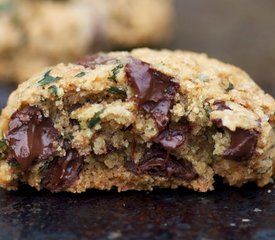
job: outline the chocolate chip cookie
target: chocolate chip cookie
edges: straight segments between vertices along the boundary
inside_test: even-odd
[[[180,51],[136,49],[130,52],[120,52],[100,53],[87,57],[76,63],[60,64],[46,69],[23,83],[12,93],[0,119],[1,138],[0,147],[0,186],[10,190],[17,189],[20,182],[26,183],[38,189],[47,189],[53,192],[67,191],[74,192],[82,192],[90,188],[109,190],[114,187],[119,191],[133,190],[152,190],[156,188],[175,188],[182,186],[202,192],[213,190],[214,176],[220,176],[227,183],[234,186],[240,186],[248,182],[255,182],[261,187],[267,184],[274,173],[274,146],[275,100],[263,92],[247,74],[238,68],[207,57],[206,55]]]
[[[73,61],[85,55],[89,52],[94,52],[98,50],[118,48],[131,48],[135,46],[156,45],[162,43],[168,39],[171,34],[169,31],[173,14],[172,0],[70,0],[63,1],[47,0],[39,1],[35,0],[0,0],[0,80],[14,80],[21,82],[25,80],[38,71],[41,71],[44,67],[56,64],[62,62]]]

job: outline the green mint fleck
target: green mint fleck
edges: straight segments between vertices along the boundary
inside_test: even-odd
[[[50,92],[54,97],[58,98],[58,88],[54,85],[53,85],[49,87]]]
[[[7,142],[3,133],[2,132],[2,136],[0,140],[0,159],[1,159],[5,158],[7,151],[8,146]]]
[[[227,93],[228,92],[234,89],[234,85],[230,82],[229,81],[228,87],[226,89]]]
[[[210,113],[211,111],[209,107],[210,106],[205,105],[204,107],[205,113],[206,111],[206,115],[209,119],[210,116]]]
[[[117,83],[117,79],[116,79],[119,72],[120,72],[120,68],[121,70],[124,66],[121,62],[113,69],[112,70],[112,74],[109,78],[108,76],[108,79],[114,81],[116,83]]]
[[[2,151],[6,150],[7,146],[6,140],[3,138],[1,139],[0,140],[0,150],[4,150]]]
[[[205,74],[199,74],[198,77],[199,80],[205,82],[209,81],[209,76]]]
[[[61,77],[54,77],[50,75],[50,71],[52,71],[50,70],[47,72],[46,72],[42,79],[38,81],[38,85],[43,86],[44,86],[50,83],[55,82],[61,79]]]
[[[86,73],[85,72],[81,72],[77,74],[76,73],[75,77],[80,78],[86,75]]]
[[[112,94],[116,94],[120,95],[124,97],[127,97],[127,95],[126,91],[117,87],[110,87],[108,90],[108,92]]]
[[[88,126],[90,129],[91,129],[95,127],[95,125],[97,125],[100,121],[100,115],[103,113],[104,109],[100,111],[96,113],[95,113],[94,117],[90,120],[89,119]]]
[[[50,161],[47,161],[45,162],[40,166],[38,170],[39,174],[41,174],[49,167]]]
[[[13,161],[9,161],[8,164],[14,168],[21,168],[20,164],[15,160],[11,160]]]

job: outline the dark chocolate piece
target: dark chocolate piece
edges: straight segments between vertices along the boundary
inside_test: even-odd
[[[173,150],[179,146],[185,141],[187,136],[191,130],[191,127],[189,123],[186,118],[182,118],[179,122],[172,126],[169,126],[158,135],[154,140],[154,142],[162,145],[165,149],[169,151]]]
[[[57,157],[51,162],[50,163],[48,168],[46,171],[41,183],[41,187],[46,189],[52,192],[58,192],[66,190],[69,187],[78,179],[79,175],[79,174],[83,168],[84,164],[84,159],[78,153],[75,149],[71,149],[69,146],[65,147],[66,152],[66,156],[64,157]]]
[[[73,126],[80,126],[80,124],[78,120],[74,119],[69,119],[70,124]]]
[[[137,101],[139,106],[145,111],[150,114],[154,117],[159,128],[162,129],[166,126],[169,120],[168,115],[169,111],[172,106],[177,89],[179,86],[178,84],[172,81],[173,78],[164,74],[157,70],[151,68],[149,64],[133,58],[131,58],[129,63],[125,66],[126,75],[130,83],[133,87],[136,93]]]
[[[222,119],[213,119],[212,121],[214,125],[214,127],[215,125],[220,133],[220,131],[224,132],[224,128],[223,130],[224,127],[222,121]]]
[[[214,105],[218,108],[216,109],[220,111],[227,110],[233,110],[231,108],[226,105],[224,101],[220,100],[216,100],[214,103]]]
[[[78,62],[78,64],[84,66],[86,68],[95,69],[97,65],[103,65],[108,63],[112,61],[116,62],[115,61],[115,59],[105,54],[93,54],[95,55],[88,56],[82,59]]]
[[[9,147],[9,151],[8,160],[12,160],[15,159],[20,165],[24,171],[29,169],[34,161],[42,161],[53,155],[55,151],[54,145],[53,143],[58,140],[60,135],[54,127],[54,125],[51,119],[45,117],[40,109],[36,107],[27,106],[22,108],[18,110],[12,115],[10,119],[8,128],[7,139]]]
[[[80,103],[71,104],[67,101],[65,99],[64,104],[64,109],[70,113],[78,109],[79,108],[80,108],[84,105]]]
[[[129,171],[133,172],[138,175],[142,175],[146,174],[147,175],[163,177],[170,178],[179,178],[184,180],[189,181],[196,179],[198,175],[193,167],[191,163],[181,160],[182,161],[177,160],[174,156],[170,155],[165,151],[161,149],[154,145],[144,156],[140,163],[136,164],[131,161],[126,162],[126,167]]]
[[[107,140],[106,143],[107,151],[108,153],[112,153],[116,151],[117,149],[113,146],[111,141],[109,140]]]
[[[237,128],[235,132],[230,131],[231,137],[231,142],[230,146],[224,153],[224,157],[225,159],[238,160],[236,161],[248,160],[252,157],[255,152],[259,134],[257,131],[253,130],[247,130],[239,128]]]
[[[186,138],[185,136],[185,132],[180,130],[166,129],[160,133],[154,141],[155,142],[161,144],[164,148],[168,150],[172,150],[179,146],[184,142]]]
[[[229,148],[224,151],[224,158],[226,159],[239,161],[252,159],[251,158],[255,152],[256,147],[258,140],[259,134],[260,133],[253,129],[248,130],[240,128],[236,128],[234,132],[229,130],[228,128],[224,127],[221,119],[214,119],[213,122],[216,125],[219,132],[224,132],[224,130],[230,131],[229,132],[231,136],[231,143]]]

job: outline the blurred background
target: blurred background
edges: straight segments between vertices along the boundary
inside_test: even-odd
[[[275,0],[269,0],[260,1],[254,0],[192,0],[175,0],[176,8],[175,37],[171,44],[171,48],[179,48],[206,53],[210,56],[231,64],[236,65],[248,72],[251,77],[269,93],[275,96]]]
[[[134,46],[150,46],[156,48],[160,48],[181,49],[207,53],[211,57],[217,58],[222,61],[236,65],[247,71],[252,78],[271,95],[275,96],[275,14],[275,0],[258,1],[248,0],[191,0],[174,0],[175,12],[174,20],[173,24],[169,26],[170,21],[164,23],[168,26],[153,26],[147,29],[146,38],[139,42],[135,42],[133,45],[120,42],[119,46],[112,46],[108,45],[108,50],[124,49],[128,49]],[[16,83],[0,81],[0,109],[4,106],[9,93],[16,87]],[[152,17],[148,14],[140,14],[142,24],[135,25],[144,29],[147,28],[144,24],[146,18],[158,18],[154,16],[154,9],[149,9],[152,13]],[[163,33],[159,33],[160,29],[167,32],[167,35],[171,36],[168,42]],[[165,20],[164,9],[158,10],[159,16]],[[124,28],[128,28],[137,23],[132,21],[128,25],[124,23]],[[126,6],[124,10],[125,16],[131,12]],[[157,31],[160,35],[160,41],[155,40]],[[133,37],[135,33],[140,30],[134,29],[131,35]],[[167,30],[170,28],[174,30],[174,35]],[[0,58],[0,68],[4,60]],[[141,6],[135,10],[138,12],[143,7]],[[158,3],[165,5],[165,0]],[[117,12],[114,13],[112,8],[112,14],[121,14]],[[155,41],[150,41],[150,33],[153,40]],[[2,26],[0,24],[0,36]],[[100,51],[100,43],[97,47]],[[114,28],[118,25],[112,25]],[[105,50],[106,42],[103,49]],[[11,71],[13,66],[10,66]]]

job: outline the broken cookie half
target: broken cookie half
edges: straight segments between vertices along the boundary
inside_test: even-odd
[[[10,190],[16,190],[21,182],[39,189],[47,189],[52,192],[68,191],[73,192],[82,192],[91,188],[108,190],[115,187],[120,191],[131,190],[151,190],[155,188],[175,188],[182,186],[202,192],[213,190],[214,176],[219,176],[231,185],[240,186],[248,182],[255,182],[260,186],[266,185],[274,173],[275,166],[274,133],[275,100],[265,93],[240,69],[209,58],[205,55],[179,51],[137,49],[130,52],[121,52],[101,53],[86,58],[75,64],[62,64],[46,69],[20,85],[10,96],[7,106],[2,112],[0,120],[1,137],[0,144],[0,186]]]

